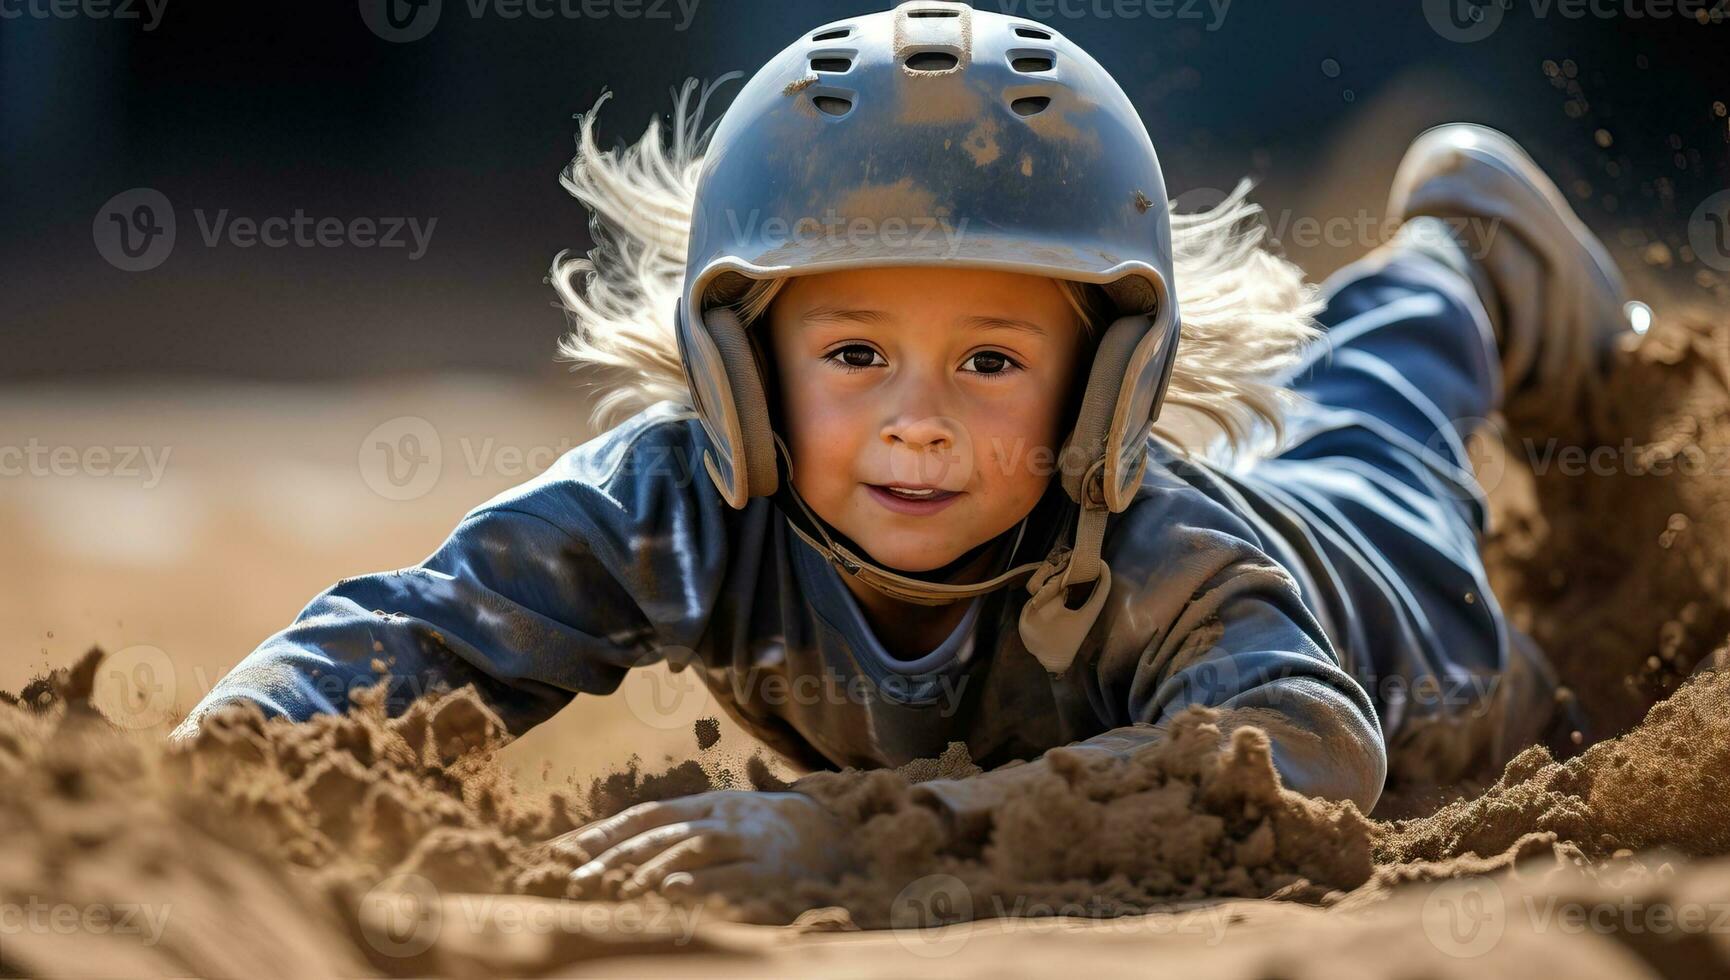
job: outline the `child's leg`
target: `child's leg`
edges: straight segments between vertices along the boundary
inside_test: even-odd
[[[1502,400],[1500,356],[1486,309],[1467,272],[1468,258],[1435,219],[1416,219],[1406,225],[1390,245],[1334,274],[1321,287],[1326,305],[1317,318],[1327,337],[1293,378],[1292,388],[1316,405],[1369,417],[1459,485],[1455,496],[1468,507],[1475,533],[1485,529],[1480,490],[1472,475],[1465,441],[1500,409]],[[1301,438],[1302,422],[1287,445],[1294,451]]]
[[[1511,632],[1490,590],[1477,546],[1488,514],[1463,441],[1501,405],[1497,345],[1482,303],[1453,248],[1413,223],[1393,244],[1330,278],[1323,288],[1327,306],[1319,317],[1328,338],[1291,384],[1312,405],[1295,415],[1285,450],[1256,466],[1250,478],[1286,519],[1302,526],[1344,606],[1334,616],[1343,656],[1379,705],[1395,775],[1423,766],[1437,779],[1483,763],[1498,765],[1543,736],[1551,720],[1555,681],[1548,666],[1528,640]]]

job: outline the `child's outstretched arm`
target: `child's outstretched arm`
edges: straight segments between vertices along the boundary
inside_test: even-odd
[[[1065,748],[1125,756],[1159,738],[1174,717],[1193,704],[1221,710],[1221,730],[1253,725],[1268,732],[1273,762],[1286,787],[1308,795],[1355,802],[1367,813],[1379,798],[1386,775],[1386,749],[1373,703],[1361,684],[1343,668],[1291,572],[1260,549],[1259,537],[1249,525],[1191,485],[1150,467],[1144,494],[1108,533],[1107,557],[1113,572],[1114,592],[1103,615],[1105,634],[1098,657],[1072,667],[1071,682],[1083,685],[1103,733]],[[970,779],[921,785],[925,799],[962,820],[983,818],[1010,785],[1038,772],[1038,764],[991,771]]]
[[[629,669],[662,660],[672,650],[694,648],[707,622],[729,555],[730,528],[750,515],[727,508],[701,467],[700,425],[688,411],[663,403],[565,455],[541,477],[505,493],[470,513],[437,552],[414,567],[345,579],[314,599],[288,628],[267,640],[213,687],[175,732],[175,737],[193,736],[206,713],[225,704],[248,701],[293,720],[345,710],[351,693],[388,678],[392,714],[435,686],[474,685],[515,734],[548,718],[578,693],[611,694]]]

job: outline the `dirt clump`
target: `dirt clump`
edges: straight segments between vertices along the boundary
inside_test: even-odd
[[[697,719],[693,726],[693,732],[699,751],[705,751],[714,747],[721,740],[721,733],[719,720],[711,717]]]
[[[1576,758],[1558,764],[1543,748],[1532,747],[1513,760],[1497,782],[1479,797],[1454,802],[1423,818],[1395,823],[1377,842],[1381,863],[1445,860],[1463,854],[1492,855],[1502,853],[1532,834],[1545,834],[1578,848],[1587,858],[1608,859],[1618,852],[1663,848],[1692,858],[1730,854],[1730,672],[1702,672],[1673,696],[1653,707],[1644,722],[1622,737],[1597,744]]]

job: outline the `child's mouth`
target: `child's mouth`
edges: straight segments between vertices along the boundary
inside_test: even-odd
[[[945,508],[962,494],[955,491],[948,491],[935,488],[918,488],[884,485],[866,485],[874,498],[886,508],[899,513],[915,515],[926,515],[935,513]]]

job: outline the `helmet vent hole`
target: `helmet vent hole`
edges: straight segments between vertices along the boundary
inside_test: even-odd
[[[851,59],[843,57],[820,57],[811,59],[810,67],[813,72],[844,73],[850,70],[852,66]]]
[[[851,32],[851,28],[844,28],[842,29],[829,31],[815,35],[811,40],[814,42],[819,42],[843,39],[849,36]]]
[[[959,58],[955,54],[939,51],[918,52],[907,58],[905,64],[909,70],[917,72],[941,72],[955,69],[959,64]],[[912,16],[920,16],[917,12]],[[945,16],[954,16],[952,13]]]
[[[1055,59],[1047,55],[1041,54],[1037,55],[1027,55],[1015,57],[1012,61],[1012,66],[1015,71],[1026,73],[1039,73],[1052,71],[1055,67]]]
[[[1016,99],[1011,103],[1011,107],[1016,114],[1024,117],[1036,115],[1045,111],[1052,101],[1050,97],[1039,96]]]
[[[813,97],[813,102],[820,111],[832,116],[844,116],[853,108],[852,100],[829,95],[819,95]]]
[[[1050,40],[1053,36],[1048,32],[1032,28],[1022,27],[1014,28],[1015,33],[1021,37],[1026,38],[1042,40]]]
[[[907,16],[910,18],[954,18],[960,16],[959,11],[953,10],[928,9],[908,11]]]

